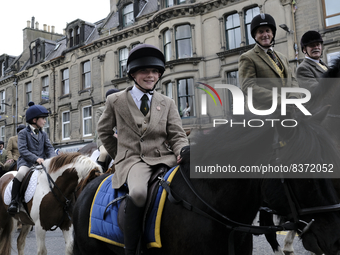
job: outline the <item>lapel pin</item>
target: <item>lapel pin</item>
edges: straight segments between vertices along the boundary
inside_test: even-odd
[[[159,112],[161,110],[160,106],[158,106],[156,107]]]

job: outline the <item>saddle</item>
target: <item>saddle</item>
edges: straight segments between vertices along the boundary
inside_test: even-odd
[[[143,231],[145,230],[145,226],[147,217],[151,210],[153,204],[156,198],[158,187],[159,189],[159,178],[165,177],[164,176],[169,169],[166,165],[159,165],[154,167],[156,168],[155,169],[148,183],[148,187],[147,200],[145,205],[145,209],[143,219]],[[119,208],[118,213],[118,225],[120,229],[124,232],[124,223],[125,219],[124,214],[125,216],[124,210],[126,205],[126,201],[124,197]]]

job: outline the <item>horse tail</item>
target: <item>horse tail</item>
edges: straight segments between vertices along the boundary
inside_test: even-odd
[[[3,255],[10,255],[11,253],[11,235],[13,228],[13,219],[10,217],[8,217],[8,219],[3,229],[0,234],[0,254]]]

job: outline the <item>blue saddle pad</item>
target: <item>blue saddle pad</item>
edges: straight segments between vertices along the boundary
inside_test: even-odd
[[[126,185],[117,190],[113,189],[112,188],[111,180],[112,174],[102,181],[97,190],[91,206],[89,228],[89,237],[95,238],[102,241],[122,247],[124,247],[124,236],[118,225],[117,219],[118,211],[121,201],[116,202],[108,208],[105,213],[105,219],[103,219],[104,211],[107,205],[113,200],[125,195],[127,190]],[[167,192],[160,186],[158,189],[155,202],[147,219],[144,234],[144,238],[148,248],[155,247],[159,248],[162,247],[161,242],[160,233],[161,217],[167,195]],[[178,166],[169,170],[165,175],[164,179],[171,182],[178,169]]]

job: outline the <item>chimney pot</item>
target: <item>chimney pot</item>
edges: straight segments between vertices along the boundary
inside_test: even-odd
[[[47,31],[47,25],[45,24],[43,24],[43,30],[46,31]]]
[[[33,16],[31,20],[32,20],[31,23],[31,28],[35,29],[34,28],[35,17]]]
[[[50,27],[52,28],[52,33],[55,33],[55,26]]]
[[[39,22],[36,22],[35,25],[37,30],[39,30]]]
[[[30,28],[30,23],[31,23],[28,19],[27,24],[27,28]]]
[[[50,32],[50,26],[48,24],[48,32]]]

